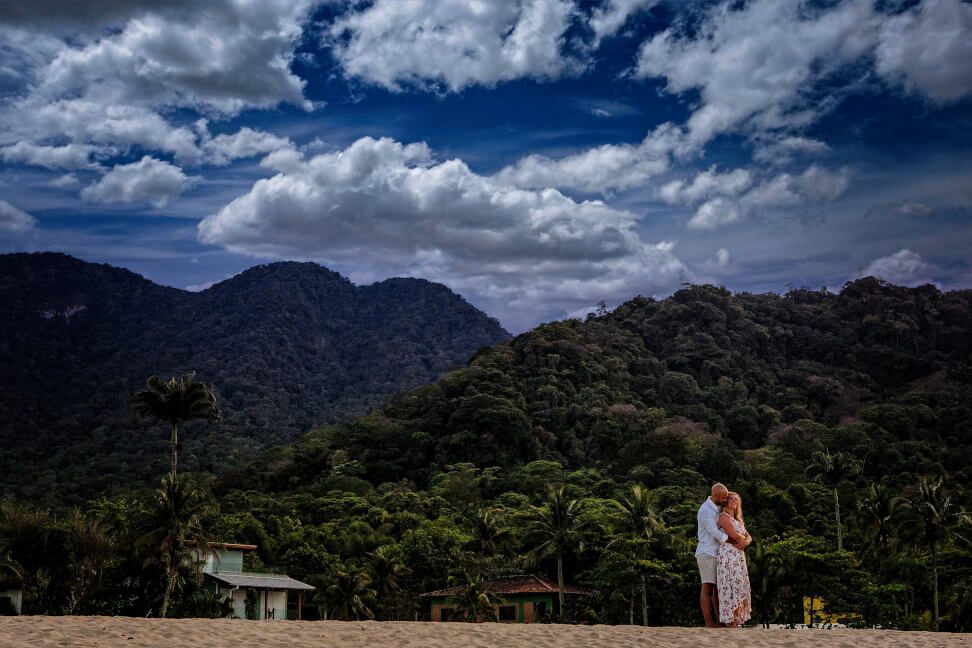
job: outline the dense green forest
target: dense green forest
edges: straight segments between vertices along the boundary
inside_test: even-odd
[[[213,476],[182,477],[156,492],[93,501],[75,513],[58,515],[31,509],[29,500],[9,501],[3,506],[1,563],[22,574],[29,612],[130,613],[158,610],[163,593],[160,561],[144,561],[152,508],[178,485],[200,501],[193,522],[213,540],[256,543],[251,570],[272,564],[318,587],[313,611],[333,617],[395,619],[427,618],[417,594],[457,583],[476,589],[479,577],[534,572],[556,580],[559,554],[567,582],[593,588],[594,596],[568,600],[566,619],[579,622],[699,625],[695,513],[715,480],[740,493],[753,544],[747,550],[757,622],[801,623],[803,597],[814,597],[851,625],[972,631],[972,489],[972,291],[941,292],[931,285],[908,290],[868,278],[847,284],[839,295],[798,289],[785,296],[738,294],[710,286],[694,286],[660,302],[639,297],[595,318],[550,323],[476,353],[468,363],[430,384],[399,393],[374,412],[310,431],[295,443],[271,449],[245,467]],[[171,606],[175,614],[221,614],[200,592],[185,564]],[[114,548],[99,555],[77,539],[85,524]]]
[[[510,338],[496,322],[442,285],[415,279],[391,279],[368,286],[355,286],[340,275],[313,263],[278,263],[255,267],[198,293],[159,286],[127,270],[79,260],[59,253],[0,255],[0,490],[41,506],[78,505],[95,496],[130,492],[134,487],[156,485],[155,476],[165,471],[166,426],[146,427],[126,410],[125,399],[155,373],[167,378],[194,370],[201,380],[213,383],[226,415],[223,426],[190,423],[182,440],[181,460],[187,470],[217,473],[255,458],[264,448],[293,441],[314,427],[370,411],[396,392],[435,381],[444,370],[464,364],[478,348]]]

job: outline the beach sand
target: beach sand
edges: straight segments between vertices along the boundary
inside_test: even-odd
[[[871,648],[882,646],[913,648],[972,648],[972,634],[953,634],[872,630],[825,629],[793,630],[675,628],[669,627],[544,625],[405,622],[265,621],[192,619],[151,619],[124,617],[0,617],[0,647],[154,647],[247,648],[251,646],[324,647],[457,648],[616,648],[656,646],[692,647],[729,641],[747,648],[762,646],[788,648]]]

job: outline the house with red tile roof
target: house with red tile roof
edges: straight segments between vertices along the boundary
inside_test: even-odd
[[[531,623],[543,621],[547,617],[553,618],[555,604],[558,599],[558,588],[556,582],[551,582],[532,574],[506,576],[484,581],[484,589],[499,596],[501,600],[497,610],[497,618],[500,622],[515,623]],[[454,587],[420,594],[420,598],[426,599],[430,605],[430,617],[432,621],[452,621],[456,611],[453,598],[460,588]],[[565,595],[588,596],[593,591],[565,584]]]

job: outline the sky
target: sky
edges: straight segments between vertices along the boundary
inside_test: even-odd
[[[259,263],[314,260],[362,285],[402,275],[442,282],[517,334],[545,321],[581,316],[602,301],[610,308],[637,295],[663,298],[687,283],[712,283],[736,292],[784,292],[791,287],[837,290],[847,281],[869,274],[899,285],[933,283],[944,290],[972,287],[972,3],[961,0],[733,0],[391,0],[314,2],[310,0],[86,0],[0,0],[0,252],[56,251],[133,270],[155,282],[197,292]]]

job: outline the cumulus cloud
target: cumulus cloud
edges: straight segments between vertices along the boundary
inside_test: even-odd
[[[681,150],[684,138],[682,130],[667,122],[649,133],[639,145],[621,144],[608,144],[556,159],[536,154],[530,155],[501,170],[497,176],[500,181],[524,188],[558,187],[603,194],[617,190],[623,190],[644,185],[649,179],[668,170],[672,153]]]
[[[207,3],[206,11],[146,11],[130,17],[119,32],[105,36],[78,47],[65,47],[39,74],[42,81],[33,92],[35,100],[75,97],[111,104],[160,106],[185,106],[235,114],[245,107],[269,107],[285,101],[303,106],[303,81],[290,72],[289,66],[308,3],[280,0],[275,2],[223,2]]]
[[[739,194],[749,187],[752,182],[751,173],[745,169],[736,169],[730,172],[719,174],[714,166],[708,170],[698,174],[690,183],[683,180],[675,180],[661,187],[658,193],[661,199],[670,204],[681,204],[692,203],[715,196],[734,196]]]
[[[902,249],[892,254],[875,260],[858,273],[855,277],[873,276],[897,285],[912,287],[936,282],[931,278],[938,270],[934,265],[926,261],[918,254],[908,249]]]
[[[193,183],[194,179],[187,177],[180,168],[147,155],[139,161],[124,165],[117,165],[97,182],[82,190],[81,197],[87,201],[101,203],[131,202],[147,200],[157,207],[163,206],[171,199],[176,197]]]
[[[636,63],[635,75],[640,78],[665,77],[667,93],[679,93],[698,88],[702,101],[687,122],[690,139],[702,145],[716,135],[746,126],[762,130],[799,126],[815,121],[823,107],[818,104],[810,104],[807,93],[813,84],[868,52],[875,40],[877,22],[868,0],[851,0],[833,8],[815,9],[809,3],[756,0],[741,7],[725,2],[706,13],[697,29],[690,33],[675,25],[654,36],[642,45]]]
[[[257,181],[248,192],[199,224],[199,240],[256,256],[318,259],[337,266],[384,268],[388,272],[433,278],[494,304],[505,313],[521,308],[533,318],[540,309],[557,303],[561,314],[603,298],[621,298],[672,282],[682,264],[673,256],[671,244],[646,244],[635,233],[636,217],[630,212],[614,209],[599,201],[576,202],[553,189],[525,190],[473,172],[460,160],[436,161],[425,143],[403,144],[390,139],[361,138],[346,149],[303,159],[297,154],[279,155],[278,175]]]
[[[407,85],[422,87],[442,87],[455,93],[471,85],[490,85],[518,78],[553,79],[582,69],[581,62],[562,53],[565,35],[575,11],[573,3],[568,0],[513,0],[509,2],[469,2],[465,0],[417,0],[410,2],[395,0],[378,0],[359,9],[353,9],[334,21],[326,39],[345,75],[396,91]]]
[[[751,178],[748,171],[739,170],[719,175],[711,170],[699,175],[690,183],[675,181],[661,188],[660,197],[667,202],[692,205],[704,199],[688,222],[689,227],[695,229],[713,229],[739,220],[752,213],[791,208],[817,202],[834,200],[845,192],[850,183],[850,171],[846,167],[835,171],[812,165],[799,175],[780,173],[749,188]]]
[[[73,170],[98,168],[98,164],[91,161],[92,156],[104,156],[108,151],[100,147],[78,144],[69,144],[61,146],[43,146],[23,140],[13,145],[0,149],[0,155],[6,163],[21,163],[38,166],[53,170]]]
[[[202,154],[207,163],[219,166],[224,166],[236,159],[246,158],[277,151],[283,149],[291,149],[295,146],[289,139],[276,136],[270,133],[245,127],[232,134],[221,134],[214,137],[209,134],[206,120],[200,120],[195,127],[200,134]]]
[[[914,8],[889,19],[881,28],[876,53],[876,65],[878,72],[891,81],[902,85],[910,91],[919,92],[938,102],[954,101],[972,92],[972,5],[958,0],[926,0]]]
[[[36,219],[31,215],[12,205],[8,201],[0,200],[0,232],[7,234],[20,234],[25,233],[33,229],[36,224]]]

